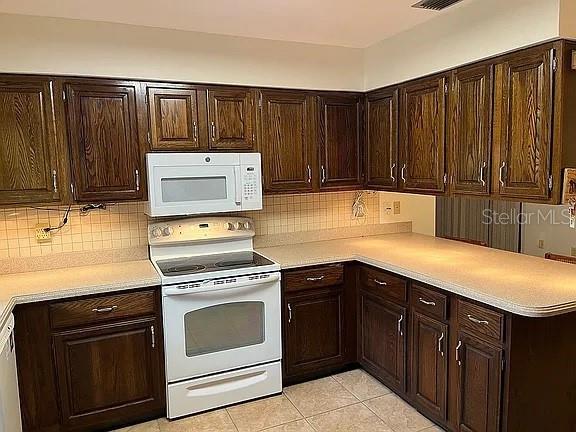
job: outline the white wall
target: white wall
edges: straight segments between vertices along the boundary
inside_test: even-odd
[[[423,234],[435,236],[435,212],[436,198],[433,196],[386,192],[379,192],[380,210],[380,223],[401,222],[412,221],[412,232]],[[400,201],[400,207],[401,213],[398,215],[387,215],[385,209],[388,203],[393,204],[394,201]]]
[[[568,38],[576,38],[576,0],[560,0],[560,36]]]
[[[295,88],[363,90],[362,50],[356,49],[254,39],[117,24],[50,18],[0,14],[0,72],[87,75],[252,85]]]
[[[526,203],[523,207],[523,213],[531,216],[524,216],[530,222],[522,226],[522,252],[526,254],[537,256],[543,256],[547,252],[570,256],[571,254],[571,248],[576,247],[576,229],[571,229],[568,224],[567,213],[568,206],[554,206]],[[538,247],[540,240],[543,240],[544,244],[543,250]]]
[[[575,4],[576,0],[466,0],[462,4],[430,21],[371,46],[365,50],[365,90],[392,84],[454,67],[463,64],[559,36],[559,17],[560,1]]]

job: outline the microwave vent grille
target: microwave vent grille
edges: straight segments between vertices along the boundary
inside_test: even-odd
[[[431,10],[440,11],[462,1],[463,0],[423,0],[411,6],[414,8],[417,8]]]

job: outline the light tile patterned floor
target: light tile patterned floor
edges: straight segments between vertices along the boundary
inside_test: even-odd
[[[118,430],[115,432],[323,432],[440,432],[444,431],[425,418],[370,375],[360,369],[285,388],[283,394],[173,421],[163,419],[149,422]]]

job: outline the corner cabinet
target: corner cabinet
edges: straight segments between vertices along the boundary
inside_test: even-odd
[[[386,190],[395,190],[398,186],[398,116],[399,104],[397,88],[390,88],[369,93],[366,99],[366,181],[367,187]]]
[[[265,192],[311,192],[314,188],[313,176],[314,160],[313,120],[314,114],[314,97],[306,92],[274,90],[260,91],[260,111],[261,141],[260,146],[263,162],[263,179]]]
[[[363,110],[362,98],[358,94],[352,95],[328,95],[319,97],[319,138],[320,188],[326,190],[346,187],[357,188],[362,185],[362,132],[363,124],[362,120]]]
[[[65,83],[65,97],[68,137],[72,162],[72,170],[75,201],[82,202],[128,200],[142,199],[144,195],[143,181],[144,177],[144,162],[138,126],[138,112],[137,99],[140,89],[138,82],[84,80]]]
[[[67,151],[56,129],[56,110],[54,104],[54,81],[48,78],[19,76],[0,76],[0,205],[35,203],[57,203],[67,196],[68,187],[67,180]]]
[[[401,189],[406,192],[435,193],[444,193],[447,180],[445,164],[447,96],[449,89],[449,75],[445,74],[414,81],[400,87],[400,104],[401,108],[400,123],[400,146],[402,150],[401,167]]]

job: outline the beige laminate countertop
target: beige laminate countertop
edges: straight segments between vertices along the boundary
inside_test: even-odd
[[[52,270],[10,274],[0,276],[0,327],[4,323],[16,304],[58,299],[77,296],[95,294],[151,286],[160,285],[160,277],[149,260],[140,260],[108,264],[102,264],[90,266],[74,267]]]
[[[319,264],[354,260],[369,264],[437,287],[515,314],[532,317],[546,317],[576,311],[576,266],[535,257],[488,248],[418,234],[409,233],[323,241],[256,249],[259,253],[279,263],[283,269]]]

